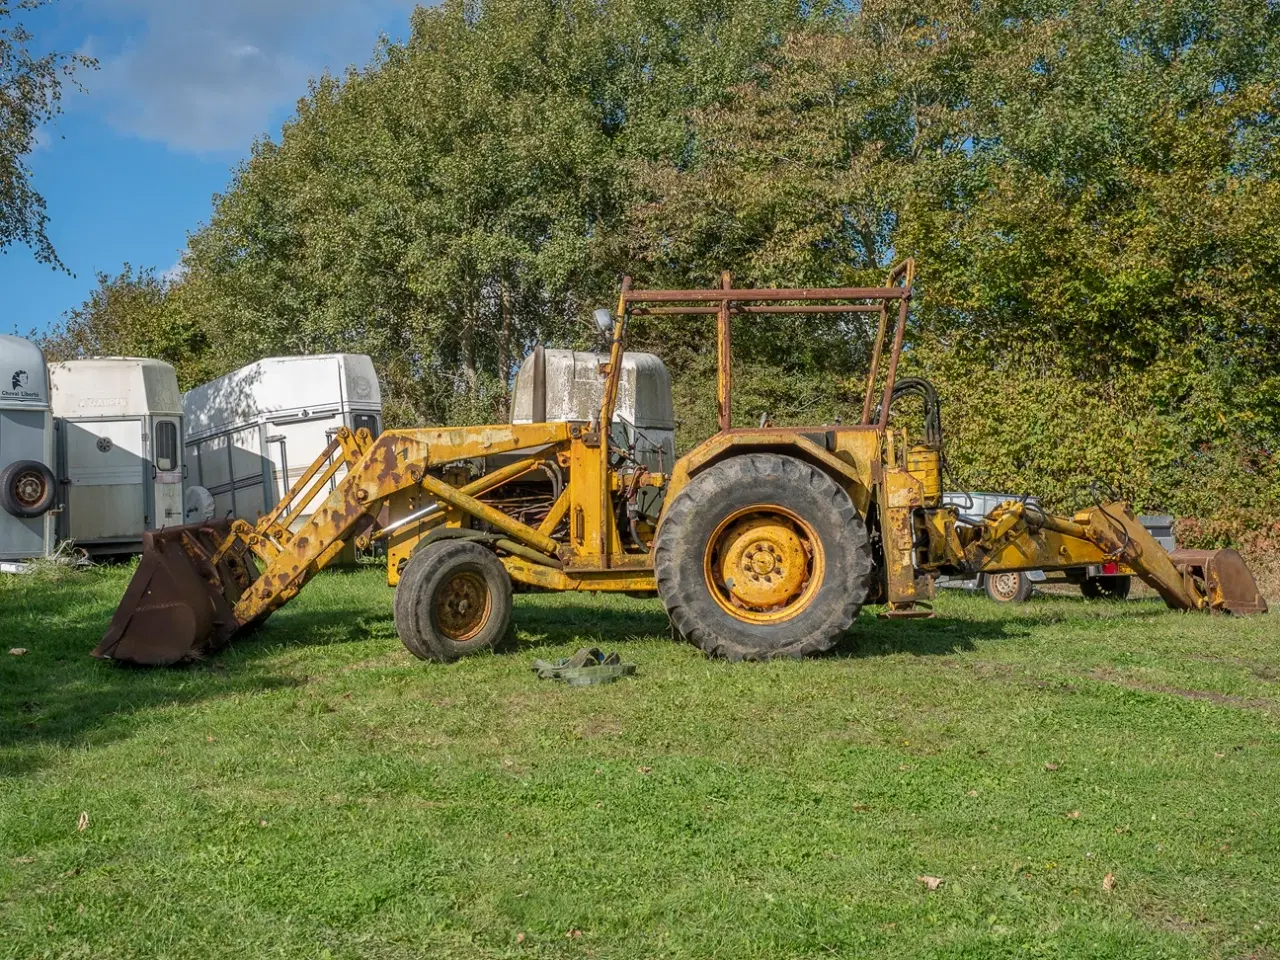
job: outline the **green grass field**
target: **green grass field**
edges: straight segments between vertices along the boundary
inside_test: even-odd
[[[162,672],[119,668],[87,657],[126,583],[127,569],[0,581],[0,957],[266,958],[705,957],[1280,957],[1280,687],[1280,631],[1273,616],[1244,621],[1172,614],[1150,601],[1090,605],[1077,598],[1047,598],[1007,611],[979,597],[945,595],[936,621],[884,622],[866,611],[841,654],[806,662],[726,665],[670,640],[659,602],[606,597],[518,595],[518,639],[506,650],[446,667],[412,660],[394,637],[390,592],[377,571],[325,574],[256,635],[204,664]],[[618,650],[639,665],[639,677],[607,687],[573,688],[535,680],[528,663],[591,644]],[[942,878],[932,892],[917,877]]]

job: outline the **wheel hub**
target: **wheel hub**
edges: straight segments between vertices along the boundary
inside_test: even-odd
[[[466,571],[457,574],[441,585],[433,604],[436,624],[441,633],[458,642],[470,639],[479,632],[487,620],[491,606],[487,586],[483,578],[477,573]]]
[[[13,489],[15,496],[24,506],[29,508],[38,504],[44,495],[45,486],[42,477],[33,471],[29,471],[18,476],[14,482]]]
[[[809,577],[809,554],[794,527],[785,517],[758,515],[745,518],[732,525],[720,538],[718,546],[720,580],[728,591],[730,600],[737,606],[758,611],[770,611],[786,605],[801,593]]]
[[[1020,575],[1016,573],[1002,573],[994,576],[992,582],[993,592],[1004,599],[1011,599],[1017,595],[1020,585]]]

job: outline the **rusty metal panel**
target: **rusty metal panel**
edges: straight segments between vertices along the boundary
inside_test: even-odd
[[[1230,549],[1215,550],[1178,550],[1170,553],[1170,559],[1177,569],[1193,579],[1205,595],[1211,610],[1241,615],[1263,614],[1268,612],[1268,605],[1259,590],[1252,574],[1238,552]]]

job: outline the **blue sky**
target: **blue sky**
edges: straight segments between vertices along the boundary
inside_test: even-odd
[[[30,163],[50,216],[49,235],[73,278],[36,262],[27,247],[13,245],[0,258],[0,286],[7,302],[0,333],[43,331],[86,298],[99,271],[116,274],[125,262],[166,272],[178,264],[188,234],[208,218],[213,195],[226,187],[235,164],[248,155],[255,136],[276,135],[313,75],[368,61],[382,33],[399,40],[407,36],[414,0],[58,0],[25,18],[40,49],[79,50],[97,58],[101,69],[83,74],[84,93],[66,90],[64,115],[48,129]]]

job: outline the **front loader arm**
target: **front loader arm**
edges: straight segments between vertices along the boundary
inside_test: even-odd
[[[359,530],[362,518],[375,514],[390,497],[407,488],[421,488],[422,495],[466,512],[543,553],[555,552],[556,541],[475,499],[488,487],[481,481],[457,490],[427,473],[432,468],[459,461],[519,451],[544,453],[547,449],[569,441],[569,423],[389,431],[375,440],[365,431],[344,430],[271,512],[252,525],[245,521],[172,528],[148,535],[142,562],[95,655],[102,657],[151,664],[174,663],[220,647],[245,627],[258,623],[295,596],[314,575],[334,560]],[[289,529],[289,522],[314,500],[344,464],[348,472],[296,532]],[[509,475],[519,464],[493,475]]]
[[[1067,518],[1048,514],[1035,505],[1020,501],[1009,501],[994,510],[976,527],[957,526],[950,540],[962,550],[959,566],[969,574],[1036,570],[1052,570],[1115,562],[1123,565],[1154,589],[1173,610],[1220,610],[1237,613],[1265,612],[1266,606],[1247,567],[1234,551],[1166,551],[1157,543],[1125,502],[1100,504]]]

